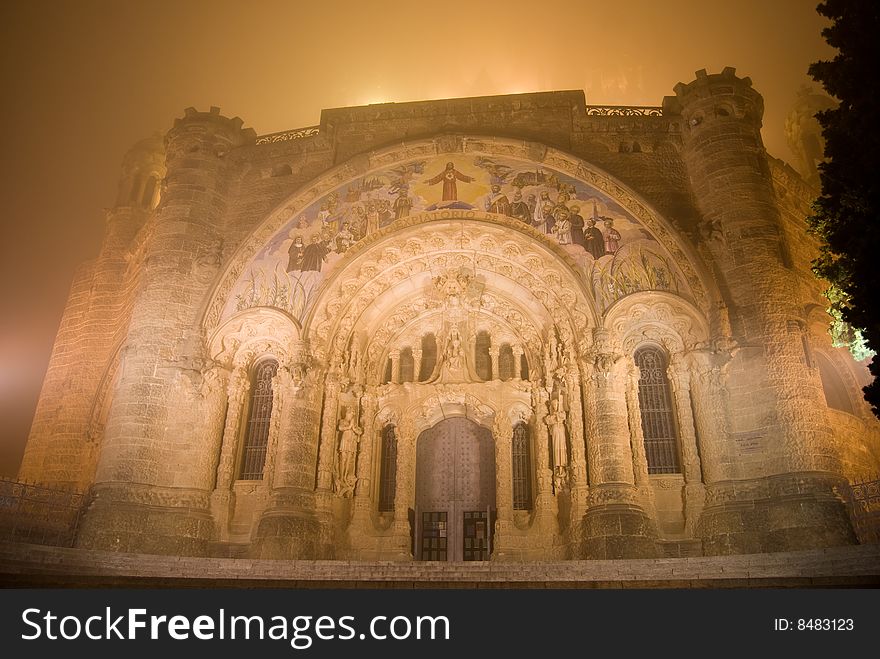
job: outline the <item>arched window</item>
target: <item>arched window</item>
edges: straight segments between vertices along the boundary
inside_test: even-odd
[[[831,361],[823,354],[817,351],[815,354],[827,407],[845,412],[850,414],[854,414],[852,403],[847,391],[845,384]]]
[[[681,473],[676,425],[674,418],[671,392],[666,373],[666,357],[662,350],[653,346],[646,346],[637,350],[634,357],[640,372],[638,386],[638,394],[646,456],[649,474]]]
[[[265,462],[273,402],[272,380],[277,372],[278,364],[275,359],[267,359],[258,363],[254,369],[251,390],[248,420],[239,476],[240,480],[262,480]]]
[[[381,437],[381,450],[378,509],[381,512],[393,511],[396,492],[396,479],[397,445],[395,426],[389,425],[383,429]]]
[[[432,332],[423,336],[421,340],[422,352],[422,357],[418,381],[426,381],[431,375],[436,367],[437,355],[437,344],[435,335]]]
[[[399,380],[401,383],[406,382],[412,382],[414,378],[414,364],[413,351],[409,346],[401,350],[399,360],[399,372],[400,370]]]
[[[515,510],[529,510],[532,504],[530,442],[528,427],[525,423],[520,422],[513,427],[512,451],[513,497],[513,506]]]
[[[514,377],[514,357],[512,349],[510,345],[505,343],[501,347],[499,351],[498,362],[499,378],[502,380],[508,380]]]
[[[393,366],[392,359],[388,356],[386,363],[386,365],[382,380],[383,384],[391,382],[393,371]]]
[[[476,335],[475,346],[475,358],[474,362],[476,373],[481,379],[487,381],[492,379],[492,371],[490,354],[489,353],[491,342],[489,335],[486,331],[481,331]]]
[[[529,380],[529,368],[527,358],[525,352],[521,357],[521,374],[520,376],[522,380]]]

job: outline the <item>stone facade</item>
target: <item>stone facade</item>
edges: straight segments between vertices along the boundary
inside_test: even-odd
[[[319,127],[259,138],[239,120],[189,109],[163,138],[142,142],[128,154],[100,256],[82,267],[71,289],[19,477],[89,492],[76,543],[82,549],[194,556],[247,556],[257,559],[409,560],[466,558],[522,561],[795,551],[856,543],[839,491],[846,482],[878,473],[880,428],[859,394],[867,370],[829,339],[822,287],[808,269],[817,248],[803,221],[815,192],[790,167],[766,154],[760,137],[762,98],[730,68],[677,86],[660,108],[624,109],[589,107],[580,91],[325,109]]]

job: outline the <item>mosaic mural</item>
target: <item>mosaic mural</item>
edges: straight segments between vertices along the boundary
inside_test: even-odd
[[[590,282],[600,311],[627,294],[642,290],[665,290],[689,296],[683,275],[657,240],[621,206],[599,190],[548,167],[509,158],[457,154],[409,162],[376,172],[336,189],[304,209],[279,230],[244,271],[235,286],[223,314],[224,318],[249,307],[268,306],[283,309],[302,322],[321,282],[355,243],[402,218],[421,212],[448,209],[478,210],[503,215],[521,221],[561,245],[584,270],[585,279]]]

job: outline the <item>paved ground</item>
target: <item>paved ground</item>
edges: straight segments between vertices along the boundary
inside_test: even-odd
[[[485,562],[468,563],[305,561],[275,561],[225,558],[197,558],[115,553],[9,543],[0,545],[0,584],[7,587],[63,587],[118,586],[341,588],[675,588],[880,586],[880,544],[793,552],[731,556],[538,563],[507,563]]]

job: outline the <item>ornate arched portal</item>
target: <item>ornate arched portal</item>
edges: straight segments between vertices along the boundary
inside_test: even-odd
[[[638,449],[633,457],[632,405],[627,409],[624,379],[611,378],[622,363],[626,328],[608,328],[604,319],[635,295],[647,306],[674,298],[687,313],[705,317],[711,299],[698,262],[665,222],[619,182],[574,158],[543,146],[503,140],[446,137],[380,151],[337,168],[273,213],[242,247],[221,279],[204,318],[213,358],[233,363],[248,361],[235,356],[239,345],[252,344],[268,307],[287,328],[276,405],[282,409],[270,432],[278,445],[269,449],[272,493],[256,533],[278,546],[284,517],[297,516],[312,496],[326,555],[405,558],[414,555],[418,503],[417,438],[446,405],[472,406],[491,425],[494,442],[497,514],[494,557],[563,556],[605,552],[585,549],[581,537],[585,513],[623,504],[635,516],[650,517],[651,491],[639,488]],[[513,428],[519,426],[518,483],[524,481],[522,455],[528,455],[529,501],[513,509],[511,455]],[[599,541],[622,523],[602,518],[587,527]],[[706,320],[696,323],[700,331],[674,344],[693,348],[705,339]],[[640,536],[651,536],[651,523],[641,524]],[[310,488],[302,474],[315,474]]]

